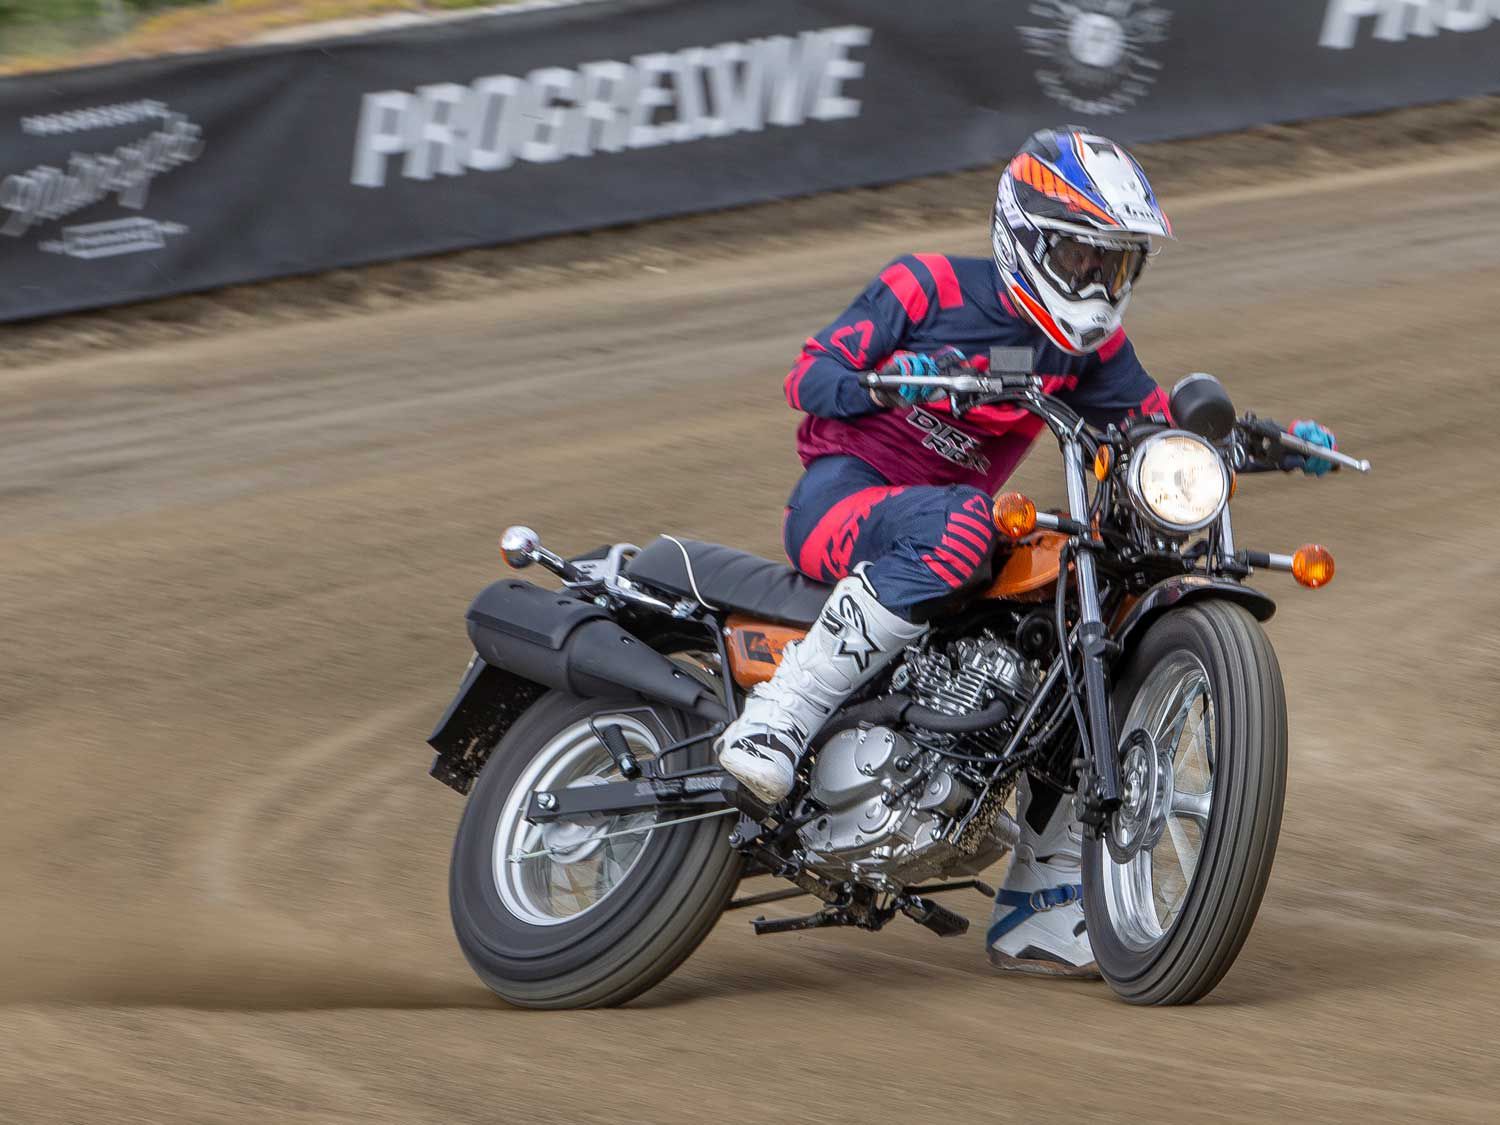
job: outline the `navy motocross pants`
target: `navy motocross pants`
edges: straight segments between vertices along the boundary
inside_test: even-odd
[[[882,605],[904,617],[920,619],[926,614],[917,607],[944,599],[987,572],[995,538],[988,494],[968,486],[893,486],[866,462],[852,456],[826,456],[813,461],[789,498],[784,527],[784,542],[789,560],[806,576],[830,583],[848,576],[856,565],[870,563],[864,574]]]

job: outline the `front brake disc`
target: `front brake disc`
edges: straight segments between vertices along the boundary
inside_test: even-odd
[[[1126,864],[1144,848],[1150,849],[1160,837],[1165,827],[1166,811],[1170,806],[1171,772],[1169,757],[1163,770],[1163,757],[1149,732],[1142,728],[1136,728],[1125,735],[1120,744],[1122,795],[1120,804],[1107,823],[1104,838],[1111,857],[1118,864]]]

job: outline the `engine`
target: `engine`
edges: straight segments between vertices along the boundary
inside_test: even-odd
[[[820,810],[799,831],[803,861],[829,877],[864,883],[891,892],[939,875],[977,872],[995,861],[1015,840],[1016,825],[1001,809],[1006,793],[989,792],[979,819],[991,819],[980,839],[967,832],[962,846],[954,839],[956,827],[983,790],[982,779],[956,753],[970,756],[999,753],[1013,729],[1013,719],[998,727],[970,734],[946,735],[920,731],[900,732],[881,726],[847,730],[832,736],[817,753],[808,795]],[[911,695],[920,705],[951,715],[972,713],[1004,698],[1016,716],[1038,687],[1037,666],[991,632],[943,645],[911,650],[893,677],[891,688]]]
[[[909,692],[921,705],[952,715],[972,713],[1003,697],[1019,707],[1028,701],[1040,682],[1035,664],[1026,660],[1017,650],[990,634],[974,638],[962,638],[940,651],[919,651],[907,659],[893,679],[893,690]],[[952,750],[973,755],[1000,752],[1012,728],[1008,726],[966,735],[943,736],[925,733],[920,736],[927,748]]]

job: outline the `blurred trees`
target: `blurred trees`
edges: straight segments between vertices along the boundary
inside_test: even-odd
[[[47,53],[89,45],[123,34],[144,17],[168,8],[203,5],[213,0],[0,0],[0,55]]]

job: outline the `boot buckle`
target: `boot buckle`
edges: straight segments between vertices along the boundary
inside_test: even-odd
[[[1028,904],[1034,913],[1041,913],[1079,901],[1083,898],[1081,885],[1070,884],[1059,887],[1039,890],[1031,893]]]

